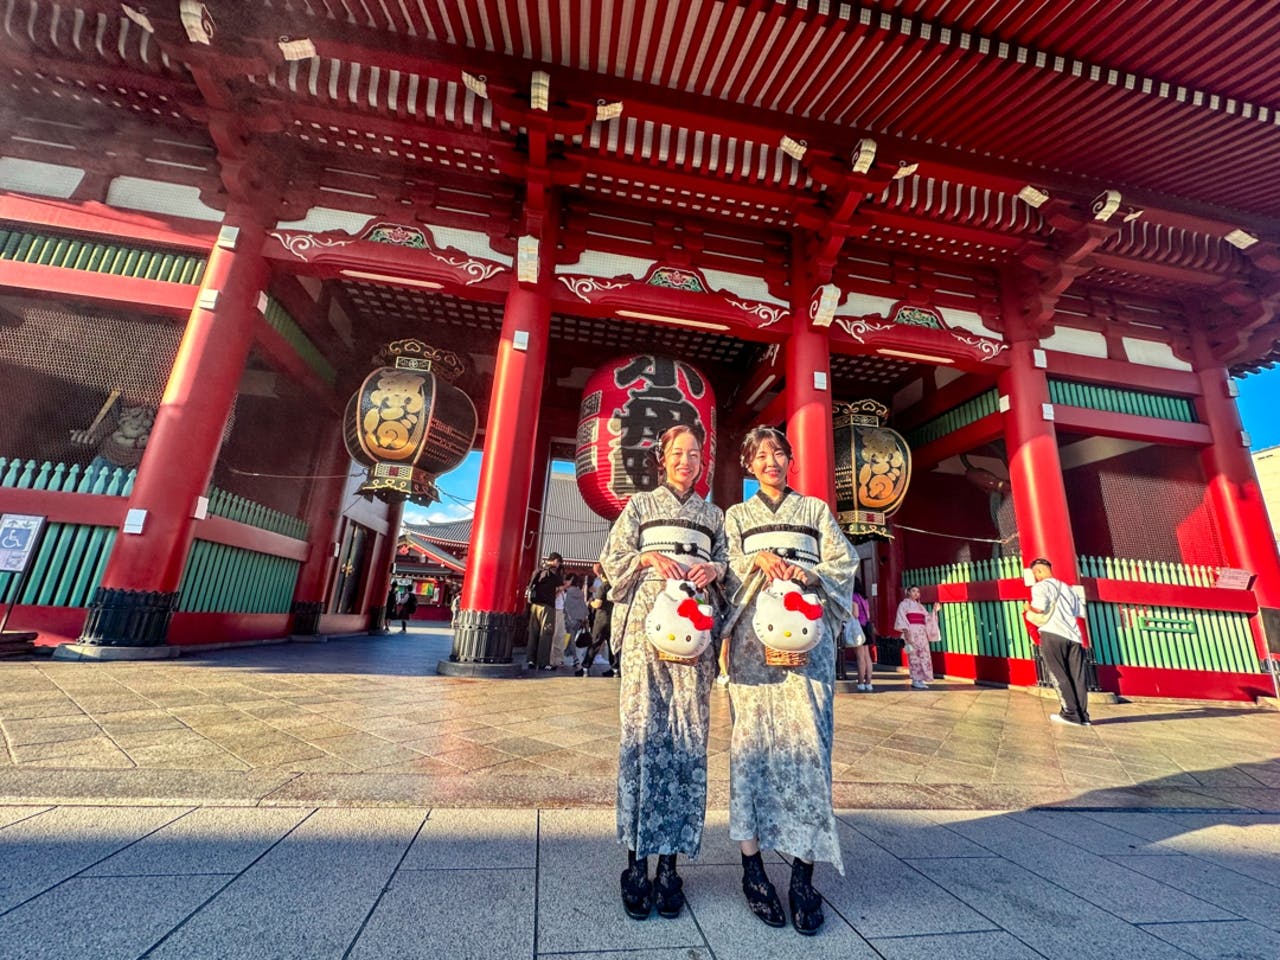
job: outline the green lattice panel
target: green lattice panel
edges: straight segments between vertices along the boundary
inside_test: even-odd
[[[998,391],[993,388],[908,432],[905,438],[911,448],[916,449],[990,415],[998,412]]]
[[[1247,614],[1218,611],[1140,605],[1093,602],[1086,605],[1088,624],[1097,662],[1101,664],[1250,673],[1258,672],[1258,665]]]
[[[1020,601],[978,601],[942,604],[939,614],[939,628],[943,641],[933,648],[946,652],[1000,658],[1029,659],[1033,657],[1030,639],[1022,618],[1022,606]]]
[[[192,285],[201,283],[207,261],[204,257],[170,251],[148,249],[20,230],[0,228],[0,260],[38,264],[75,270]]]
[[[1192,401],[1185,397],[1050,378],[1048,382],[1050,399],[1054,404],[1189,423],[1198,422]]]
[[[299,561],[197,539],[192,545],[179,590],[178,611],[191,612],[284,613],[289,612],[301,565]]]

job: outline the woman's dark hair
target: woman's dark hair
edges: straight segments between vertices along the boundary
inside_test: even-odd
[[[570,573],[565,577],[564,582],[574,587],[579,586],[579,576],[575,573]]]
[[[763,426],[758,426],[751,429],[744,438],[741,446],[740,463],[745,472],[751,473],[750,465],[762,444],[767,441],[771,441],[784,452],[789,460],[794,459],[791,445],[784,432],[773,427]]]

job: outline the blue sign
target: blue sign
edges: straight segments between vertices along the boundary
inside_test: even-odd
[[[2,514],[0,518],[0,572],[20,573],[24,571],[29,563],[46,517],[36,515]]]

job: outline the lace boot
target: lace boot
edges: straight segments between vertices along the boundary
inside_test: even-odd
[[[813,864],[804,862],[797,856],[793,861],[789,892],[789,903],[794,927],[798,933],[808,936],[815,934],[824,922],[821,897],[812,886]]]
[[[625,911],[631,918],[639,920],[648,919],[652,906],[652,885],[648,877],[648,858],[637,858],[634,851],[628,850],[628,868],[621,873],[621,896]]]
[[[775,888],[769,880],[765,871],[761,855],[759,852],[751,855],[742,854],[743,872],[742,888],[751,909],[764,923],[772,927],[783,927],[786,921],[785,914]]]
[[[678,917],[685,903],[685,897],[683,893],[683,881],[676,871],[676,854],[664,854],[659,856],[653,886],[654,905],[659,916],[670,919]]]

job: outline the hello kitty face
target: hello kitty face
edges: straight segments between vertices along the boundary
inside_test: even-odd
[[[822,611],[817,595],[803,592],[798,585],[790,581],[774,580],[759,592],[752,621],[753,628],[763,644],[777,651],[798,653],[812,650],[821,639]]]
[[[695,597],[696,589],[687,580],[668,580],[645,619],[645,635],[653,645],[666,654],[686,659],[697,658],[710,644],[714,622],[711,605],[699,602]]]

